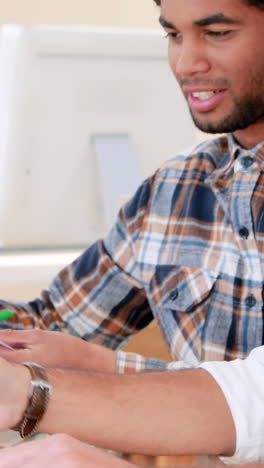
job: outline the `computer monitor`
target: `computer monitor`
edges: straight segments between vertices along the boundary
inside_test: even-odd
[[[54,26],[22,26],[6,25],[0,29],[0,242],[3,247],[76,246],[88,245],[107,230],[117,214],[118,206],[130,196],[145,177],[149,175],[164,161],[196,141],[196,131],[189,115],[186,104],[168,66],[166,41],[158,31],[113,30]]]

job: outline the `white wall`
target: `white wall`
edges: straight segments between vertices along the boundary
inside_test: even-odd
[[[6,0],[0,0],[0,23],[47,24],[74,24],[97,25],[121,27],[127,27],[152,28],[159,27],[157,21],[159,10],[153,0]]]
[[[159,10],[152,0],[7,0],[0,0],[0,23],[33,24],[63,24],[86,25],[131,28],[159,28],[158,21]],[[30,279],[25,272],[30,272],[30,267],[13,265],[13,262],[20,262],[19,257],[13,257],[9,266],[6,258],[2,258],[2,263],[0,266],[0,275],[1,279],[0,288],[0,297],[12,300],[23,300],[32,299],[35,295],[39,295],[40,290],[48,285],[48,277],[54,275],[54,269],[60,269],[62,265],[58,262],[56,266],[52,264],[49,275],[47,271],[48,267],[47,265],[44,272],[42,267],[32,267],[31,274],[36,276],[34,281],[30,281]],[[65,263],[70,259],[65,259]],[[13,275],[13,280],[9,277]]]
[[[63,24],[86,25],[131,28],[159,28],[158,20],[159,8],[155,5],[153,0],[7,0],[0,0],[0,24],[10,23],[25,24]],[[70,261],[66,254],[65,258],[54,261],[54,257],[44,267],[40,261],[38,265],[31,265],[31,258],[21,263],[21,258],[14,255],[10,257],[10,262],[4,257],[0,255],[0,298],[5,298],[11,300],[29,300],[39,295],[40,290],[48,286],[50,278],[64,265]]]

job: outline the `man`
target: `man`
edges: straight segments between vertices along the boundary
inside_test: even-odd
[[[260,461],[263,456],[263,446],[262,389],[263,346],[259,348],[244,361],[216,362],[200,365],[200,369],[175,372],[164,372],[184,364],[171,364],[111,350],[122,344],[128,336],[144,327],[155,317],[163,332],[171,352],[172,359],[185,361],[184,365],[197,366],[201,360],[220,360],[246,356],[251,349],[263,343],[262,297],[263,202],[264,59],[262,40],[264,33],[264,2],[254,0],[162,0],[160,21],[169,37],[169,58],[171,67],[184,93],[197,127],[210,132],[233,132],[226,136],[218,137],[167,163],[142,185],[134,197],[121,211],[116,225],[104,241],[97,242],[70,266],[64,269],[41,299],[25,304],[11,305],[3,301],[2,306],[12,308],[16,314],[12,326],[17,329],[37,327],[70,332],[95,343],[88,343],[72,337],[34,332],[1,332],[0,338],[23,351],[8,352],[9,359],[20,361],[26,356],[47,366],[69,366],[94,369],[105,373],[49,369],[46,374],[50,384],[36,386],[42,405],[35,421],[28,418],[34,404],[29,372],[36,373],[36,369],[0,361],[0,386],[2,393],[0,425],[2,429],[16,425],[22,434],[38,425],[39,429],[50,433],[65,432],[93,444],[118,450],[156,454],[204,453],[229,456],[235,453],[235,460]],[[165,371],[121,376],[114,374],[155,369]],[[47,394],[50,385],[53,390],[51,397]]]
[[[11,304],[1,300],[2,308],[11,308],[16,314],[12,323],[6,322],[3,326],[21,329],[34,327],[68,332],[90,342],[86,350],[89,355],[91,368],[121,372],[166,368],[166,363],[157,360],[110,350],[122,346],[131,335],[148,325],[154,317],[160,327],[173,360],[181,360],[190,365],[196,365],[202,360],[220,360],[246,356],[255,347],[263,344],[263,242],[264,238],[263,205],[264,54],[262,45],[264,19],[263,0],[187,0],[162,0],[160,22],[169,37],[169,59],[172,70],[185,96],[196,125],[204,131],[228,134],[204,143],[166,163],[151,177],[144,182],[135,195],[121,210],[116,224],[106,238],[97,242],[61,272],[41,298],[26,304]],[[72,360],[81,364],[73,346]],[[105,346],[99,349],[93,343]]]

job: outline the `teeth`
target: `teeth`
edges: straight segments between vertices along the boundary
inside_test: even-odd
[[[217,93],[213,91],[209,91],[207,92],[193,92],[192,95],[194,97],[201,100],[205,100],[210,98],[215,94]]]

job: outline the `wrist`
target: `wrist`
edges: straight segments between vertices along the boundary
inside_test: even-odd
[[[22,418],[25,410],[26,410],[30,393],[31,387],[31,377],[29,369],[24,366],[19,364],[19,365],[15,364],[15,373],[14,378],[17,383],[15,392],[13,396],[11,396],[12,405],[10,413],[10,427],[15,426]]]
[[[83,353],[82,368],[106,373],[115,373],[117,370],[116,364],[117,356],[117,352],[110,349],[100,345],[84,342],[83,343]]]
[[[12,429],[19,431],[22,438],[37,432],[38,426],[46,411],[48,406],[52,390],[45,368],[35,363],[30,362],[26,362],[22,365],[29,370],[30,376],[30,392],[27,396],[27,404],[25,409],[23,412],[22,417],[16,425]]]

